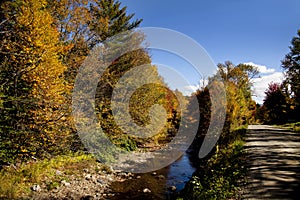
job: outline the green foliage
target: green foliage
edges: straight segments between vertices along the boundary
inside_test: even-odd
[[[258,110],[258,119],[262,122],[270,124],[283,124],[289,121],[300,121],[299,111],[300,113],[300,78],[300,66],[299,62],[300,56],[300,29],[298,35],[293,38],[291,42],[290,51],[285,57],[282,61],[282,67],[285,71],[284,72],[285,78],[282,84],[270,83],[268,88],[265,93],[266,95],[263,106]]]
[[[200,122],[198,126],[198,130],[195,138],[192,144],[193,149],[197,149],[196,150],[200,149],[200,147],[208,130],[210,124],[211,112],[211,103],[209,90],[206,86],[205,88],[197,90],[195,93],[196,96],[198,101],[198,107],[195,107],[197,106],[193,104],[189,104],[187,105],[187,109],[191,114],[191,121],[196,121],[197,116],[200,112]]]

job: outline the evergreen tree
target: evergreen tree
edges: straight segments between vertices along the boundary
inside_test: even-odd
[[[300,120],[300,115],[299,117],[300,109],[300,31],[299,29],[298,34],[298,35],[293,38],[291,42],[290,51],[285,57],[285,58],[282,62],[282,66],[285,71],[285,83],[289,85],[292,92],[291,96],[294,102],[295,106],[295,107],[291,114],[298,120]]]
[[[109,0],[95,0],[91,4],[90,9],[91,19],[89,23],[89,27],[92,34],[89,40],[91,40],[90,47],[92,47],[98,43],[100,43],[104,41],[108,38],[125,31],[131,30],[134,28],[138,27],[142,20],[135,20],[134,22],[130,22],[134,16],[134,14],[127,15],[126,11],[126,7],[121,7],[121,3],[119,1]]]

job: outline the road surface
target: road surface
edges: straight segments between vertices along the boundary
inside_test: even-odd
[[[248,185],[245,190],[244,199],[300,199],[300,133],[294,133],[290,131],[270,126],[260,125],[250,125],[247,135],[245,147],[247,152],[247,165],[249,169]]]

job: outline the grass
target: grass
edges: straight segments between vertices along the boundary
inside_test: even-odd
[[[300,122],[296,123],[295,123],[293,127],[293,130],[296,132],[300,132]]]
[[[277,125],[278,127],[285,128],[291,130],[295,132],[300,132],[300,122],[295,122],[297,123],[288,123],[281,125]]]
[[[49,160],[48,159],[37,161],[33,161],[26,163],[22,164],[18,167],[10,166],[0,171],[0,199],[17,199],[31,195],[31,191],[30,187],[34,184],[41,184],[42,181],[46,181],[47,189],[53,189],[58,186],[62,179],[67,179],[63,176],[57,176],[56,171],[64,171],[64,174],[75,174],[84,168],[92,166],[96,161],[91,155],[85,154],[69,154],[71,155],[58,156],[53,158]]]

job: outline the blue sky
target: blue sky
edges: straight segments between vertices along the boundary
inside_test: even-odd
[[[281,73],[280,62],[289,51],[288,47],[292,38],[296,35],[298,29],[300,29],[300,0],[234,0],[220,1],[212,0],[208,1],[196,0],[181,1],[177,0],[121,0],[122,6],[127,6],[128,13],[135,13],[135,18],[139,18],[144,19],[140,27],[159,27],[168,28],[182,33],[187,35],[195,40],[204,47],[215,63],[223,63],[228,60],[232,61],[234,64],[245,63],[252,63],[259,66],[262,73],[260,79],[255,80],[254,89],[257,96],[255,98],[258,102],[262,102],[263,97],[263,93],[269,81],[279,81],[282,76]],[[153,58],[154,62],[168,62],[160,60],[160,56],[154,52]]]

